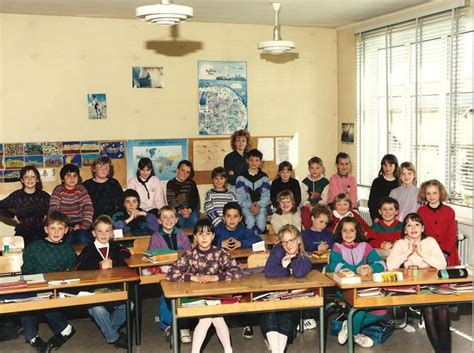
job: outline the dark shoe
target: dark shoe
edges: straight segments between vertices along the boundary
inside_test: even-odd
[[[242,338],[251,339],[255,336],[254,335],[253,330],[251,326],[247,326],[245,327],[244,327],[242,335],[244,337]]]
[[[75,327],[71,325],[72,329],[69,335],[56,334],[49,339],[47,345],[47,351],[48,353],[52,351],[53,349],[56,350],[58,349],[74,335],[76,331]]]
[[[36,336],[36,337],[29,341],[28,343],[34,348],[37,353],[44,353],[46,352],[47,344],[38,336]]]
[[[120,348],[127,349],[127,335],[121,332],[119,332],[119,338],[114,342],[110,344],[113,344],[116,348]]]

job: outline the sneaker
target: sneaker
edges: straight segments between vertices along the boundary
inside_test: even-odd
[[[344,320],[342,326],[342,327],[338,334],[338,343],[342,345],[343,345],[347,342],[348,336],[347,320]]]
[[[304,331],[309,330],[316,329],[317,327],[317,323],[315,319],[304,319],[303,322],[303,329]],[[300,326],[298,323],[297,330],[300,331]]]
[[[369,348],[373,346],[374,344],[373,340],[369,337],[363,334],[357,334],[359,335],[354,335],[354,341],[360,346],[364,348]]]
[[[71,327],[71,332],[67,335],[57,334],[53,336],[48,340],[47,347],[47,351],[48,353],[52,351],[53,349],[56,350],[58,349],[66,342],[76,333],[76,329],[72,324]]]
[[[128,348],[127,341],[127,335],[121,332],[119,332],[119,336],[117,340],[114,342],[110,344],[112,344],[117,348],[121,348],[126,349]]]
[[[192,341],[192,339],[191,334],[189,329],[180,329],[179,334],[180,332],[180,339],[181,343],[185,344],[187,343],[191,343]]]
[[[245,327],[244,327],[242,335],[244,337],[242,338],[251,339],[255,336],[254,335],[253,330],[251,326],[247,326]]]
[[[165,337],[166,342],[170,342],[171,340],[171,326],[167,326],[163,332],[163,336]]]
[[[36,336],[36,337],[29,341],[28,343],[34,348],[37,353],[45,353],[46,351],[47,346],[45,342],[38,336]]]

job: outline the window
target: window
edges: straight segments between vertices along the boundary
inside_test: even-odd
[[[419,183],[429,179],[439,179],[448,189],[451,203],[472,207],[474,165],[473,130],[473,93],[472,66],[473,36],[472,19],[465,16],[463,8],[449,11],[412,20],[359,34],[357,41],[358,113],[358,171],[359,183],[363,186],[370,186],[379,169],[382,156],[387,153],[394,153],[400,162],[409,161],[415,164]]]

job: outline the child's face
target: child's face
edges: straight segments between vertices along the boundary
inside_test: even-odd
[[[142,180],[146,180],[151,175],[152,169],[147,166],[143,167],[145,168],[139,170],[139,175]]]
[[[391,177],[394,175],[395,169],[395,164],[391,163],[390,163],[386,161],[386,162],[383,163],[382,167],[382,171],[384,176]]]
[[[426,200],[427,200],[429,204],[435,204],[439,202],[440,200],[440,194],[438,186],[430,185],[426,187]]]
[[[289,233],[284,233],[280,241],[286,253],[290,255],[297,254],[301,240],[301,237],[297,236],[295,237],[293,234]]]
[[[226,186],[227,179],[225,176],[217,175],[212,179],[213,181],[213,185],[215,189],[221,190],[225,189],[225,184]]]
[[[68,172],[64,177],[63,182],[66,189],[73,189],[78,183],[78,176],[76,173],[72,172]]]
[[[398,211],[393,203],[384,203],[379,210],[379,213],[384,221],[387,222],[392,222],[398,214]]]
[[[334,208],[338,213],[342,215],[350,211],[350,206],[349,202],[344,200],[341,200],[337,202],[336,203],[334,207]]]
[[[280,177],[283,182],[288,182],[290,180],[292,173],[292,171],[288,168],[284,168],[278,173]]]
[[[59,243],[64,237],[68,229],[67,225],[65,223],[61,222],[54,221],[44,227],[45,232],[47,235],[47,240],[53,243]]]
[[[31,170],[28,170],[24,175],[21,181],[25,189],[30,189],[28,190],[35,189],[36,187],[36,185],[38,181],[36,174]]]
[[[409,238],[410,239],[415,240],[421,238],[422,234],[424,230],[424,226],[418,222],[417,222],[413,220],[408,220],[408,221],[405,227],[405,233]]]
[[[131,197],[126,197],[124,201],[124,206],[126,210],[129,214],[138,209],[139,205],[138,199],[136,197],[130,196]]]
[[[216,234],[207,229],[204,229],[194,235],[194,237],[199,249],[203,251],[206,251],[210,249],[212,245],[212,242]]]
[[[339,159],[336,165],[339,173],[344,175],[348,174],[351,166],[350,159],[348,158],[342,158],[340,159]]]
[[[180,181],[184,181],[188,179],[191,173],[191,168],[188,166],[184,164],[183,164],[178,168],[177,169],[177,177]]]
[[[350,244],[354,243],[357,234],[356,229],[356,225],[351,222],[347,222],[343,224],[341,232],[342,232],[342,238],[345,242]]]
[[[249,169],[254,170],[255,170],[259,169],[261,164],[261,160],[259,157],[255,156],[249,156],[251,157],[247,158],[247,162],[249,166]]]
[[[102,244],[105,244],[111,240],[113,235],[112,225],[100,222],[93,228],[92,233],[97,240]]]
[[[223,216],[224,222],[225,225],[228,230],[234,230],[237,228],[239,224],[242,219],[242,217],[237,209],[228,209]]]
[[[414,177],[415,179],[415,174],[411,171],[407,169],[403,168],[402,168],[400,172],[400,180],[402,183],[402,184],[407,186],[409,185],[413,185]]]
[[[97,163],[94,168],[94,172],[95,178],[100,179],[107,179],[109,175],[110,171],[110,166],[108,163],[102,164],[104,163]]]
[[[172,231],[172,230],[177,223],[178,222],[178,218],[175,213],[175,212],[166,210],[160,213],[159,222],[165,231]]]
[[[317,218],[312,217],[312,228],[317,231],[320,232],[324,230],[329,222],[329,220],[328,216],[324,214],[320,214]]]
[[[312,163],[308,168],[308,170],[312,179],[317,179],[321,176],[323,169],[322,165],[321,165],[317,163]]]
[[[244,151],[247,145],[247,140],[245,136],[238,136],[235,141],[235,146],[236,150],[241,152]]]
[[[279,205],[283,213],[286,214],[290,213],[294,206],[292,200],[288,197],[284,197],[279,201]]]

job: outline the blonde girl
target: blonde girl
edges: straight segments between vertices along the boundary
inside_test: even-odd
[[[291,224],[295,226],[301,231],[301,217],[293,194],[291,190],[283,190],[278,194],[277,199],[278,207],[275,213],[272,215],[271,222],[273,232],[278,234],[280,230],[283,226],[287,224]]]
[[[416,212],[420,206],[418,199],[419,188],[417,186],[417,180],[416,169],[414,165],[410,162],[403,162],[400,166],[399,176],[400,182],[400,186],[394,189],[390,192],[389,196],[397,200],[399,204],[399,212],[397,218],[401,221],[403,221],[406,215],[410,213]]]

